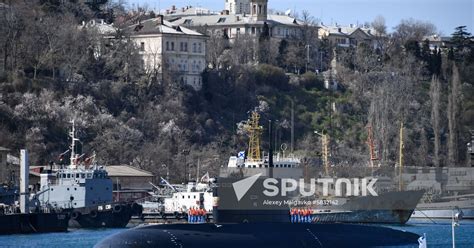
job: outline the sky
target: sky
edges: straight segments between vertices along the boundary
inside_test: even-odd
[[[292,9],[293,11],[300,12],[307,10],[316,18],[326,24],[333,24],[337,23],[342,25],[370,23],[376,16],[380,15],[384,17],[389,31],[393,31],[393,28],[403,19],[407,19],[412,18],[417,20],[428,21],[434,24],[442,35],[449,35],[453,33],[455,27],[462,25],[467,26],[469,32],[473,33],[474,29],[474,0],[290,0],[269,0],[269,8],[281,11]],[[218,11],[224,9],[224,4],[225,0],[124,0],[129,7],[146,5],[151,9],[166,9],[173,5],[179,7],[188,6],[198,6]]]

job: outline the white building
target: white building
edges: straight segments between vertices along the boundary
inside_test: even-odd
[[[375,48],[377,47],[376,38],[376,34],[375,30],[368,27],[357,26],[352,24],[348,26],[332,25],[325,25],[321,23],[318,29],[318,35],[320,39],[328,39],[333,45],[341,47],[357,47],[359,44],[364,43]]]
[[[295,38],[301,37],[304,23],[296,18],[286,15],[270,15],[267,13],[268,9],[268,0],[226,0],[226,11],[218,15],[191,15],[179,17],[170,16],[166,16],[173,24],[187,27],[191,29],[198,29],[204,27],[210,32],[216,33],[221,32],[226,34],[230,39],[234,39],[241,35],[248,35],[258,37],[263,30],[264,24],[268,25],[271,37],[276,39]],[[240,9],[241,4],[248,7]],[[236,3],[239,7],[235,9]]]
[[[229,14],[250,14],[250,0],[226,0],[225,3],[225,10],[229,12]]]
[[[179,25],[163,20],[163,15],[156,18],[147,20],[128,27],[126,30],[139,49],[144,61],[145,68],[148,73],[154,73],[162,78],[166,72],[172,79],[191,86],[198,91],[202,86],[202,80],[201,73],[205,70],[206,64],[206,46],[207,36]]]

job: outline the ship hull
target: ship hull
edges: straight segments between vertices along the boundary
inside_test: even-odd
[[[422,219],[452,219],[453,209],[416,209],[413,213],[411,217],[413,218]],[[466,209],[462,208],[464,209],[460,209],[463,213],[463,219],[474,219],[474,209]]]
[[[220,225],[208,224],[185,224],[163,225],[153,225],[130,229],[110,236],[99,242],[95,247],[99,248],[106,247],[172,247],[219,248],[224,247],[228,248],[253,247],[265,248],[329,247],[380,247],[387,246],[391,247],[398,246],[418,246],[417,234],[382,227],[375,226],[344,224],[309,224],[303,223],[299,224],[283,223],[249,223],[247,224],[224,224]]]
[[[1,235],[8,234],[22,234],[37,233],[60,232],[67,232],[69,218],[68,214],[62,213],[32,213],[30,214],[14,214],[0,215],[0,233]]]
[[[306,209],[310,208],[313,212],[311,220],[316,223],[372,223],[405,224],[409,219],[411,215],[424,193],[423,191],[393,191],[381,193],[378,195],[356,196],[323,199],[303,198],[292,198],[279,195],[270,197],[264,194],[265,189],[258,179],[248,191],[240,200],[236,198],[233,187],[219,187],[217,193],[219,199],[214,218],[216,223],[222,223],[291,222],[290,208],[302,209]],[[220,184],[225,185],[232,184],[234,179],[221,179]],[[301,202],[301,205],[294,205],[293,202]]]
[[[405,224],[409,219],[413,211],[414,210],[357,210],[359,211],[340,212],[319,214],[313,215],[313,221],[317,223],[349,223],[386,224]]]
[[[412,218],[443,219],[451,219],[453,214],[453,210],[458,210],[462,211],[464,219],[474,219],[474,199],[466,199],[464,200],[456,200],[440,202],[422,203],[418,204],[413,214],[412,213]]]
[[[74,228],[121,228],[126,227],[130,220],[133,215],[141,215],[141,206],[137,204],[119,203],[114,204],[99,206],[81,208],[77,208],[67,211],[71,214],[71,218],[69,221],[69,227]]]
[[[313,214],[311,217],[313,223],[347,223],[388,224],[405,224],[409,219],[413,211],[407,210],[358,210],[356,211],[346,211],[342,212],[338,211]],[[219,223],[248,223],[271,222],[291,222],[291,221],[288,211],[274,210],[219,210],[218,213],[219,219]]]

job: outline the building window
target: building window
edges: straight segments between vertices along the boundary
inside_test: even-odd
[[[166,45],[166,50],[169,51],[170,49],[169,43],[167,40]]]
[[[237,33],[236,31],[237,35],[240,35],[240,28],[237,28]]]
[[[188,50],[188,46],[187,42],[181,42],[180,45],[180,51],[187,52]]]
[[[202,43],[198,43],[198,53],[202,53]]]
[[[197,47],[196,43],[193,43],[193,53],[196,53],[197,51]]]
[[[174,42],[171,42],[171,51],[174,51],[175,50],[174,46]]]
[[[145,51],[145,42],[141,42],[140,45],[140,51]]]

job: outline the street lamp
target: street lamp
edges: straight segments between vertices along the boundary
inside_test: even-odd
[[[162,164],[161,167],[166,169],[166,179],[169,183],[169,168],[166,164]]]

